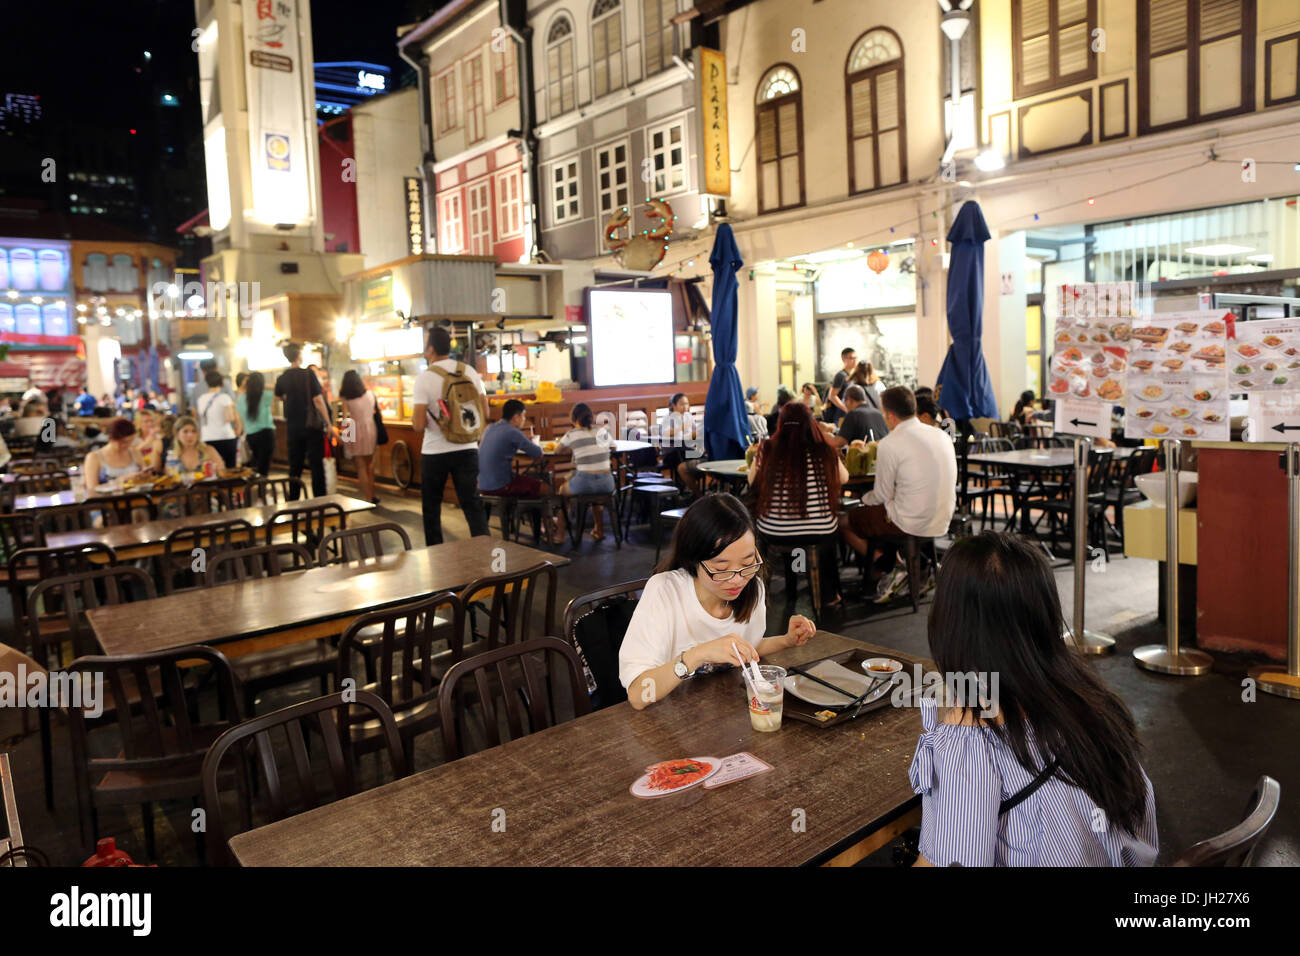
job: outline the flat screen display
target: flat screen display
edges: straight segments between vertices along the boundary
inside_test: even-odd
[[[594,387],[634,384],[669,383],[675,381],[674,337],[671,294],[664,290],[593,290],[588,291],[588,321],[592,383]]]

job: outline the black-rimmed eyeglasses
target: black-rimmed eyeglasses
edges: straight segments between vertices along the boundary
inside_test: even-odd
[[[744,578],[751,578],[764,563],[760,560],[753,565],[734,570],[713,571],[701,562],[701,565],[714,582],[723,583],[731,580],[738,575]]]

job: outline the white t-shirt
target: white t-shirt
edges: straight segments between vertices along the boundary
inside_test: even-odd
[[[619,651],[619,678],[624,687],[629,687],[639,675],[678,658],[685,651],[696,645],[736,633],[755,648],[765,636],[766,624],[765,594],[760,580],[758,600],[747,622],[737,622],[732,614],[724,619],[715,618],[703,608],[695,591],[693,577],[684,569],[654,574],[648,580],[636,608]]]
[[[936,537],[945,533],[955,510],[955,492],[957,468],[952,439],[940,429],[925,425],[915,416],[902,421],[879,442],[875,464],[875,485],[862,499],[865,505],[883,504],[890,520],[904,532],[923,537]]]
[[[201,441],[208,442],[232,439],[237,437],[233,424],[226,419],[226,409],[234,405],[230,395],[224,392],[206,393],[199,397],[195,407],[199,418]]]
[[[443,397],[445,379],[427,368],[416,377],[413,388],[413,403],[425,405],[427,409],[421,454],[427,455],[477,449],[478,442],[456,443],[450,442],[444,437],[441,429],[430,417],[431,413],[436,413],[438,401]],[[465,377],[474,384],[481,394],[486,394],[481,378],[472,365],[465,363]],[[437,367],[454,372],[457,364],[455,360],[448,358],[434,363]]]

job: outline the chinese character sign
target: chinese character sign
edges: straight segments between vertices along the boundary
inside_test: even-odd
[[[699,96],[697,111],[701,133],[700,137],[699,161],[701,165],[701,193],[719,197],[730,197],[730,169],[725,56],[722,52],[705,48],[696,48],[693,57]]]

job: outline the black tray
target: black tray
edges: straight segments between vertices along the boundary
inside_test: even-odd
[[[835,711],[834,716],[824,717],[826,708],[803,701],[786,690],[783,696],[783,716],[824,728],[836,726],[890,706],[893,693],[892,689],[878,699],[859,707],[853,707]],[[855,672],[863,672],[861,662],[871,658],[888,657],[902,662],[908,679],[912,680],[914,673],[914,665],[921,664],[922,660],[894,651],[884,654],[862,649],[853,649],[797,665],[800,671],[806,671],[825,660],[833,661]],[[787,673],[793,673],[787,667]],[[815,716],[820,712],[822,717]]]

